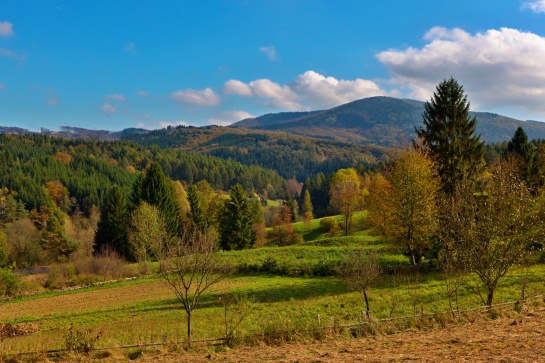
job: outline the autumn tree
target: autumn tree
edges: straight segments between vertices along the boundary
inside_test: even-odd
[[[370,218],[371,228],[381,233],[395,246],[409,256],[411,264],[420,265],[424,251],[431,247],[431,237],[435,235],[438,223],[438,198],[440,186],[434,163],[424,151],[410,148],[401,152],[386,173],[386,181],[377,176],[371,182],[371,194]]]
[[[192,325],[193,312],[199,305],[202,295],[213,285],[217,283],[229,273],[230,269],[218,259],[216,242],[210,234],[195,230],[183,236],[181,243],[167,243],[157,252],[160,262],[160,272],[162,277],[173,290],[187,315],[187,326],[188,346],[191,347]]]
[[[349,235],[353,214],[363,208],[364,190],[361,189],[360,184],[360,180],[355,169],[351,168],[349,169],[340,169],[331,178],[329,195],[331,196],[330,203],[334,210],[340,213],[344,216],[345,224],[345,235]]]
[[[313,207],[311,198],[308,189],[305,189],[304,193],[303,198],[301,209],[303,213],[303,216],[305,220],[309,220],[313,218]]]
[[[370,308],[368,296],[368,289],[372,284],[381,274],[377,251],[372,250],[356,249],[348,252],[346,254],[341,261],[337,271],[340,277],[344,279],[350,289],[361,292],[363,294],[366,306],[367,317],[370,317]]]
[[[239,250],[252,247],[256,238],[253,228],[253,218],[251,214],[249,202],[241,185],[238,184],[231,188],[229,198],[225,201],[223,210],[221,214],[220,223],[220,245],[223,250]]]
[[[279,247],[285,246],[291,243],[293,236],[294,232],[294,228],[292,222],[292,214],[290,209],[287,204],[281,204],[278,208],[278,212],[275,221],[273,229],[274,235],[276,238]]]
[[[489,178],[483,182],[483,186],[478,188],[472,183],[465,183],[458,185],[453,195],[448,199],[444,209],[445,221],[441,226],[439,236],[444,247],[458,266],[476,274],[484,285],[486,292],[486,297],[479,292],[482,302],[489,306],[493,303],[494,294],[498,283],[507,273],[524,260],[531,246],[542,242],[545,229],[545,218],[542,210],[543,206],[542,196],[536,198],[532,197],[528,186],[516,171],[516,166],[504,161],[490,169]]]
[[[165,243],[167,235],[162,217],[158,208],[143,201],[133,213],[130,219],[128,234],[128,240],[134,255],[138,261],[146,263],[149,256],[150,256]]]
[[[442,187],[446,194],[452,194],[457,184],[465,178],[473,178],[481,164],[484,153],[484,144],[480,139],[480,135],[475,135],[477,119],[469,114],[470,104],[461,85],[453,77],[438,84],[431,100],[424,104],[423,125],[415,130],[429,154],[438,164],[438,172],[442,182]]]

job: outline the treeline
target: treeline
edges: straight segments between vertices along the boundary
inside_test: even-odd
[[[180,126],[151,131],[145,134],[128,134],[122,138],[144,145],[157,145],[163,147],[194,150],[228,160],[234,160],[247,165],[255,165],[274,170],[287,179],[296,177],[299,181],[314,177],[318,173],[330,174],[341,168],[355,167],[373,164],[389,157],[391,150],[381,147],[318,139],[276,132],[264,131],[257,132],[241,128],[222,128],[213,126],[200,128]]]
[[[236,184],[241,184],[246,190],[266,193],[273,198],[286,195],[286,181],[275,172],[256,166],[247,166],[231,160],[226,160],[193,152],[165,149],[155,146],[148,147],[125,141],[115,141],[109,142],[60,139],[42,135],[12,135],[0,134],[0,188],[5,188],[16,193],[16,199],[23,202],[27,210],[38,209],[42,206],[52,207],[51,196],[46,187],[46,183],[59,182],[64,205],[67,212],[76,205],[87,212],[92,205],[103,206],[107,192],[115,184],[119,185],[127,196],[138,172],[145,170],[154,162],[160,165],[168,177],[190,184],[206,179],[215,190],[227,190]]]

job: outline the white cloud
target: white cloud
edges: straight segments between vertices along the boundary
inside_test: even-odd
[[[351,80],[339,80],[333,77],[326,77],[311,70],[297,76],[290,84],[282,85],[267,79],[261,79],[252,81],[247,84],[237,80],[230,80],[225,83],[223,90],[224,94],[246,97],[253,97],[259,99],[265,99],[265,105],[277,108],[282,108],[293,111],[330,108],[362,98],[388,94],[385,90],[381,89],[375,82],[358,78]]]
[[[446,78],[453,76],[463,85],[473,105],[480,108],[493,106],[521,108],[533,112],[545,112],[545,38],[533,33],[506,28],[494,29],[472,35],[460,29],[448,29],[437,27],[431,29],[423,38],[429,42],[422,49],[408,48],[404,50],[390,50],[379,53],[377,57],[388,69],[392,75],[392,84],[401,86],[410,90],[409,98],[428,99],[433,92],[436,84]]]
[[[147,91],[143,90],[140,90],[135,93],[140,97],[146,98],[151,96],[150,95]]]
[[[212,125],[227,126],[233,123],[249,118],[253,118],[256,117],[246,111],[240,110],[233,111],[223,112],[219,118],[211,118],[207,119],[207,123]]]
[[[545,0],[535,0],[531,1],[527,1],[522,4],[523,9],[529,9],[536,13],[545,13]]]
[[[4,85],[6,84],[0,83],[0,90],[7,90],[7,86]]]
[[[0,37],[9,37],[14,35],[13,26],[13,24],[9,22],[5,21],[0,21]]]
[[[219,96],[211,88],[207,88],[201,91],[193,89],[180,90],[172,93],[171,96],[173,100],[177,103],[196,106],[206,106],[206,107],[219,105],[221,101]]]
[[[113,115],[117,113],[117,104],[111,104],[107,102],[100,107],[100,108],[103,113],[107,115]]]
[[[277,56],[276,49],[274,46],[265,46],[257,48],[260,49],[258,50],[266,54],[269,58],[273,62],[277,60]]]
[[[174,122],[164,121],[158,121],[158,124],[160,128],[165,128],[169,126],[174,126],[172,127],[179,126],[188,126],[190,125],[186,122],[182,120],[179,120]]]
[[[354,80],[339,80],[333,77],[326,77],[314,71],[308,71],[303,74],[298,76],[293,83],[293,87],[299,95],[305,97],[312,108],[328,108],[333,107],[359,99],[374,96],[385,95],[386,91],[382,90],[375,82],[358,78]]]
[[[104,99],[107,100],[115,101],[120,102],[126,102],[127,100],[125,96],[121,94],[112,94],[104,96]]]
[[[246,84],[240,81],[236,80],[228,80],[230,81],[225,82],[224,86],[222,90],[223,93],[229,95],[235,95],[243,97],[251,97],[252,95],[252,91],[250,87]]]

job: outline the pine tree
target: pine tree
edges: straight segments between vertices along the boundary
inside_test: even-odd
[[[449,196],[453,193],[457,184],[464,178],[471,178],[478,170],[484,154],[484,144],[480,139],[480,135],[475,135],[477,121],[476,117],[470,118],[469,111],[470,104],[461,86],[453,77],[438,84],[430,102],[425,103],[423,117],[423,126],[415,130],[430,155],[438,164],[438,169],[443,185],[443,189]]]
[[[524,179],[529,182],[532,178],[533,174],[535,174],[534,165],[534,159],[536,151],[536,147],[532,143],[528,141],[528,137],[523,128],[519,126],[515,132],[512,138],[508,143],[507,152],[505,156],[508,157],[515,155],[519,158],[521,163],[520,167],[521,173]]]
[[[188,190],[187,197],[189,204],[190,208],[189,217],[194,227],[196,227],[198,230],[205,231],[208,229],[209,223],[208,219],[203,210],[200,196],[195,185],[191,185]]]
[[[100,219],[95,237],[95,251],[100,252],[105,249],[108,250],[113,250],[117,252],[123,257],[130,260],[133,258],[128,242],[127,235],[128,217],[125,198],[118,185],[114,185],[109,191],[106,202],[102,210]]]
[[[226,200],[223,211],[221,215],[220,232],[220,247],[224,250],[240,250],[252,247],[256,239],[256,235],[253,229],[253,218],[251,214],[248,200],[245,194],[244,190],[240,184],[236,184],[230,191],[230,197]]]
[[[63,260],[67,258],[69,254],[77,249],[78,245],[69,238],[65,230],[65,215],[60,209],[55,208],[49,216],[46,227],[42,234],[42,239],[40,243],[42,247],[47,253],[50,261],[59,260]]]

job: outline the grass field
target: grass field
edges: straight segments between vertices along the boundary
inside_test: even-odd
[[[361,318],[364,305],[361,293],[349,291],[344,281],[330,275],[346,250],[360,246],[381,251],[381,265],[386,266],[407,266],[406,257],[399,255],[389,254],[385,243],[362,230],[349,237],[327,237],[318,232],[319,222],[313,221],[310,228],[302,222],[295,225],[298,230],[305,228],[309,234],[319,235],[300,244],[281,248],[271,247],[241,251],[220,252],[221,258],[239,267],[239,271],[247,271],[225,279],[213,287],[204,296],[193,317],[193,340],[223,338],[225,329],[223,300],[227,294],[237,293],[247,297],[250,302],[247,306],[248,316],[237,330],[240,340],[252,345],[280,333],[281,340],[313,339],[311,333],[317,331],[318,324],[333,326],[358,322]],[[12,353],[63,348],[66,333],[71,323],[77,329],[91,334],[102,333],[97,345],[109,347],[130,344],[160,343],[165,332],[170,342],[184,342],[186,317],[172,290],[159,277],[127,281],[68,292],[47,293],[10,301],[0,306],[0,321],[7,323],[32,323],[38,325],[38,333],[0,341],[0,352]],[[437,313],[450,310],[444,278],[440,272],[394,274],[389,271],[369,291],[371,311],[374,318],[401,317],[424,313]],[[520,299],[523,275],[527,283],[525,293],[529,296],[545,293],[544,266],[539,263],[522,272],[517,269],[500,282],[495,299],[496,303]],[[469,278],[459,292],[459,305],[462,310],[484,305],[476,292],[477,281],[474,276]]]

